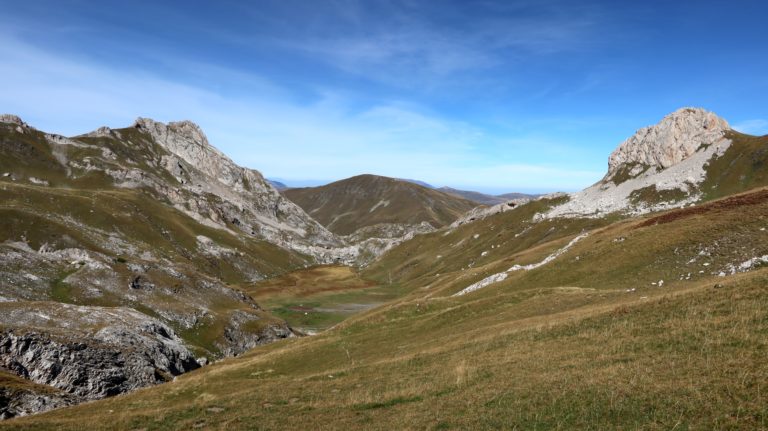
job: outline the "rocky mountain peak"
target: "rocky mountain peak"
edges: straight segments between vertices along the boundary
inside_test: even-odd
[[[171,122],[167,124],[150,119],[139,117],[132,126],[150,135],[154,141],[176,156],[199,169],[210,176],[220,180],[230,186],[234,185],[239,170],[232,160],[210,144],[202,129],[196,124],[190,121]]]
[[[612,178],[616,172],[624,166],[633,164],[664,169],[677,164],[689,157],[701,148],[705,148],[719,141],[730,128],[728,122],[713,113],[703,109],[686,107],[678,110],[664,117],[658,124],[640,129],[631,137],[625,141],[610,155],[608,173],[606,178]]]
[[[144,131],[148,133],[160,144],[175,143],[176,141],[183,140],[188,144],[195,144],[202,147],[211,147],[205,134],[199,126],[193,122],[186,120],[175,122],[171,122],[167,124],[152,119],[139,117],[134,122],[133,127]]]
[[[15,124],[21,126],[27,126],[27,124],[19,117],[15,115],[11,114],[0,114],[0,122],[4,123],[8,123]]]

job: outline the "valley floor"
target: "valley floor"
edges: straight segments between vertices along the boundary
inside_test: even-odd
[[[261,305],[272,313],[288,322],[294,330],[308,334],[314,334],[327,329],[349,317],[403,296],[405,292],[398,284],[382,284],[363,278],[354,268],[345,266],[319,266],[296,271],[244,287],[242,288]]]

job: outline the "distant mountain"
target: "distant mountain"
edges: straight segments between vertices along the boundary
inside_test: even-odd
[[[361,175],[318,187],[288,189],[284,192],[285,196],[297,204],[332,232],[342,235],[351,234],[359,229],[380,224],[406,224],[413,225],[426,222],[437,228],[447,225],[477,205],[473,202],[456,196],[438,191],[404,180],[372,175]]]
[[[526,199],[526,198],[530,199],[535,198],[541,196],[540,194],[534,194],[514,193],[508,193],[504,194],[496,195],[496,197],[501,198],[504,200],[521,199]]]
[[[290,188],[284,183],[276,180],[270,179],[266,179],[269,183],[279,191],[282,191]]]
[[[455,189],[450,187],[443,187],[436,189],[442,192],[466,199],[483,205],[493,205],[504,202],[506,200],[500,197],[489,195],[478,192]]]
[[[423,187],[429,188],[431,189],[435,189],[437,188],[430,184],[423,181],[411,179],[407,179],[399,178],[397,179],[408,182],[419,185]]]
[[[490,195],[474,191],[471,191],[456,189],[449,187],[442,187],[437,190],[460,197],[475,202],[479,204],[491,206],[506,202],[515,199],[530,199],[540,196],[536,195],[519,193],[510,193],[499,195]]]

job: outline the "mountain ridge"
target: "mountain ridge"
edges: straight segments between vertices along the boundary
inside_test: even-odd
[[[349,235],[360,229],[379,224],[417,225],[427,221],[434,228],[445,226],[477,205],[470,201],[421,186],[410,181],[368,174],[362,174],[322,186],[290,189],[284,192],[285,196],[292,200],[330,230],[341,235]]]

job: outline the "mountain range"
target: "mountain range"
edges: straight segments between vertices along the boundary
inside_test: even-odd
[[[0,116],[0,263],[0,415],[21,416],[88,400],[107,399],[6,422],[9,427],[30,428],[306,428],[405,428],[468,429],[505,427],[620,428],[652,423],[659,428],[672,428],[684,421],[689,428],[759,428],[765,425],[758,383],[765,375],[765,287],[768,276],[768,172],[768,138],[734,132],[726,121],[701,108],[682,108],[625,140],[609,157],[607,174],[580,193],[512,196],[482,205],[451,189],[433,189],[402,180],[365,174],[319,187],[278,191],[255,170],[239,167],[208,143],[200,128],[189,122],[164,124],[140,118],[131,126],[68,138],[41,132],[12,116]],[[286,321],[290,315],[336,316],[350,308],[357,314],[310,338]],[[256,291],[264,302],[279,296],[281,307],[265,308],[252,298]],[[338,274],[338,266],[319,266],[339,263],[351,265],[350,273]],[[110,396],[167,381],[175,381],[117,397]],[[368,307],[361,299],[375,296],[387,298]]]

